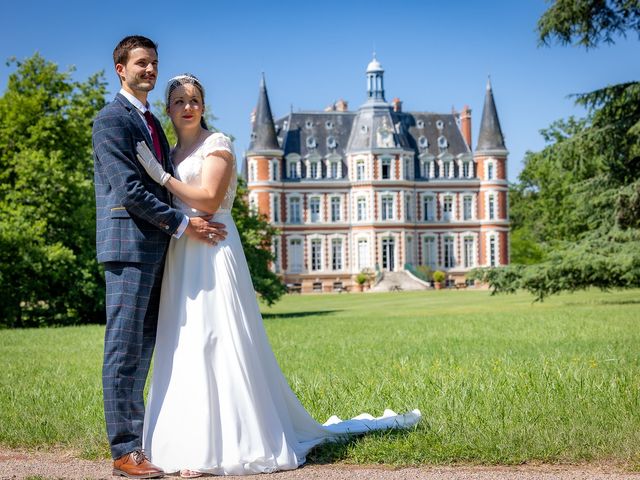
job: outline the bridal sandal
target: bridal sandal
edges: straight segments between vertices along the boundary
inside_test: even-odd
[[[193,470],[186,469],[182,469],[181,471],[180,469],[180,477],[183,478],[193,478],[202,477],[204,473]]]

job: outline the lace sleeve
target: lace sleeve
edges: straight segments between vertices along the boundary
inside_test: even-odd
[[[220,154],[220,156],[227,158],[229,155],[231,160],[235,161],[235,155],[233,149],[233,145],[229,137],[221,133],[214,133],[207,138],[204,143],[204,150],[203,152],[205,157],[214,154]]]

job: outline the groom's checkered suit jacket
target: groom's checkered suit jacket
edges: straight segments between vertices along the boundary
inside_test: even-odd
[[[156,263],[163,260],[170,237],[180,224],[185,215],[170,207],[170,196],[166,189],[153,181],[139,164],[136,158],[136,142],[145,140],[149,146],[153,144],[146,125],[133,105],[119,93],[114,100],[102,109],[94,121],[93,130],[94,170],[97,216],[97,257],[100,262],[119,262]],[[160,134],[165,170],[173,174],[169,155],[169,145],[157,119],[156,126]]]

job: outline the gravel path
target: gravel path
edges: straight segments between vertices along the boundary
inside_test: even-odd
[[[393,469],[387,467],[334,464],[335,465],[309,465],[294,471],[274,473],[268,476],[251,477],[273,480],[303,479],[308,480],[462,480],[618,480],[640,480],[640,472],[629,472],[617,465],[588,464],[572,465],[532,465],[487,467],[485,466],[429,467]],[[39,477],[49,479],[116,479],[111,474],[111,466],[109,461],[91,461],[78,459],[69,453],[31,452],[19,450],[0,449],[0,479],[23,479],[31,477]]]

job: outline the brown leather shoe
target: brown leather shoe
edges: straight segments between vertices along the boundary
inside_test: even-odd
[[[122,476],[134,479],[142,479],[159,478],[164,477],[165,473],[162,469],[152,464],[142,450],[136,450],[114,460],[113,469],[113,476]]]

